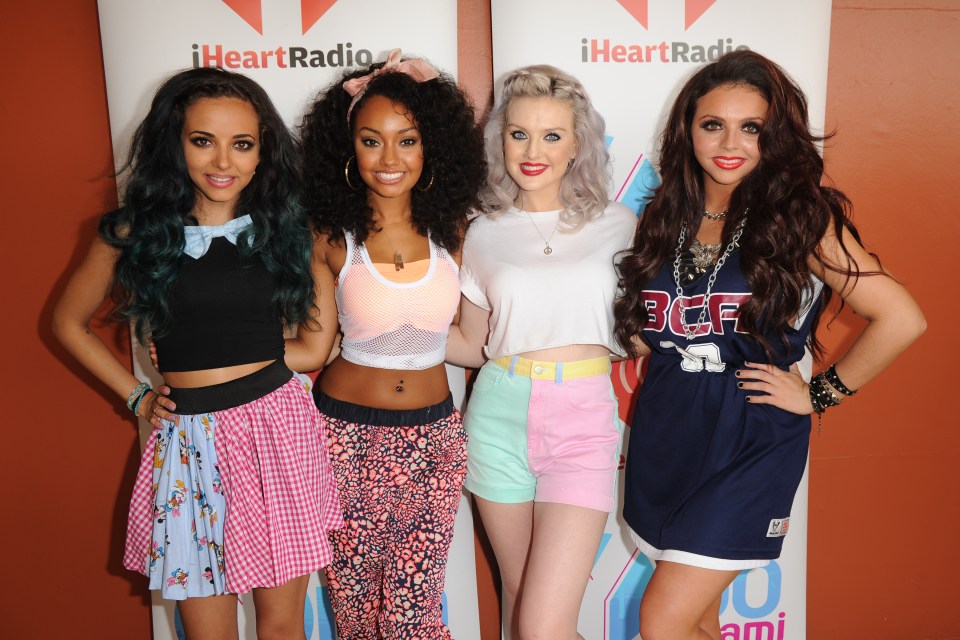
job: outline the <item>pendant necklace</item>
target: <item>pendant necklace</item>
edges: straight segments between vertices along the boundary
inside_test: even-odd
[[[404,264],[402,255],[396,247],[384,224],[381,229],[388,241],[388,242],[393,250],[393,263],[397,272],[404,268]]]
[[[712,289],[720,269],[735,249],[739,247],[739,241],[743,233],[746,220],[747,209],[735,232],[724,252],[717,260],[713,270],[709,277],[700,312],[696,325],[687,325],[685,318],[684,298],[681,284],[680,269],[681,261],[686,235],[686,226],[681,227],[673,268],[674,281],[676,286],[677,300],[680,322],[688,341],[694,341],[705,321]]]
[[[523,204],[522,193],[520,197],[521,201],[521,206],[520,210],[525,213],[527,217],[536,230],[541,239],[544,241],[543,253],[546,255],[552,254],[553,250],[550,244],[550,242],[558,229],[560,222],[559,216],[556,224],[549,237],[545,237],[529,212],[522,208]]]

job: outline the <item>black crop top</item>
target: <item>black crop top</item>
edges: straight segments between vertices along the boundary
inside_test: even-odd
[[[185,255],[181,257],[178,273],[169,293],[172,323],[166,335],[154,339],[160,372],[177,372],[209,369],[284,358],[283,328],[279,312],[273,303],[274,279],[260,260],[250,261],[244,264],[236,247],[226,239],[219,237],[213,239],[207,252],[198,259]]]

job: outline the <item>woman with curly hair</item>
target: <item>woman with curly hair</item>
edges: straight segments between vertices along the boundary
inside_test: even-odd
[[[443,364],[447,332],[458,307],[460,250],[469,212],[478,205],[478,193],[485,173],[481,135],[471,107],[454,82],[421,59],[404,60],[395,49],[386,62],[346,74],[322,92],[301,125],[307,203],[316,233],[314,260],[322,274],[320,287],[334,289],[342,334],[340,355],[323,371],[314,395],[326,425],[333,466],[348,527],[331,535],[335,559],[326,572],[339,638],[450,638],[440,615],[446,565],[465,468],[465,437],[459,413],[453,405]]]
[[[259,638],[303,638],[303,605],[309,576],[332,558],[326,531],[343,525],[317,412],[305,383],[285,365],[284,323],[316,324],[318,313],[310,264],[311,235],[297,197],[297,158],[294,142],[262,87],[244,76],[217,69],[194,69],[175,74],[159,88],[149,112],[133,136],[123,206],[103,217],[89,253],[72,276],[54,314],[54,330],[67,349],[99,379],[127,401],[128,408],[155,426],[142,459],[131,502],[124,565],[149,577],[150,587],[177,601],[189,638],[237,637],[236,595],[253,590]],[[161,396],[136,379],[88,327],[94,314],[111,291],[122,317],[132,319],[141,343],[151,337],[166,385]],[[305,329],[291,350],[317,351],[332,333]]]
[[[466,237],[461,275],[462,299],[459,326],[449,334],[448,361],[478,367],[488,357],[475,380],[464,421],[470,438],[466,486],[474,495],[501,572],[504,629],[510,638],[576,638],[579,610],[607,518],[612,509],[622,427],[610,378],[611,356],[625,353],[614,339],[612,307],[616,292],[615,256],[628,247],[636,226],[636,215],[624,205],[608,201],[609,161],[604,142],[604,124],[579,81],[554,67],[542,65],[518,69],[507,76],[500,100],[487,125],[488,182],[483,198],[487,213],[473,221]]]
[[[823,162],[809,128],[805,95],[777,65],[757,53],[741,51],[728,54],[694,74],[681,90],[671,110],[662,138],[661,183],[641,219],[632,250],[620,263],[622,295],[616,304],[617,336],[633,355],[649,354],[649,367],[637,404],[627,459],[624,516],[641,551],[658,563],[640,604],[640,633],[645,640],[720,638],[719,611],[722,593],[741,569],[763,566],[779,556],[794,496],[807,462],[811,414],[840,403],[885,368],[925,330],[925,318],[908,292],[862,246],[848,216],[849,202],[839,190],[822,186]],[[840,361],[806,383],[797,366],[807,347],[820,354],[815,332],[822,313],[834,292],[867,322],[865,328]]]

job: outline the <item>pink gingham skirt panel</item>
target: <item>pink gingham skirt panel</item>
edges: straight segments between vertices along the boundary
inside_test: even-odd
[[[297,375],[279,388],[251,402],[225,410],[193,415],[179,415],[153,432],[142,459],[131,502],[123,566],[149,576],[151,589],[161,589],[164,598],[180,599],[226,593],[244,593],[253,588],[273,588],[326,566],[333,557],[326,533],[344,525],[325,444],[323,427],[310,395],[310,379]]]

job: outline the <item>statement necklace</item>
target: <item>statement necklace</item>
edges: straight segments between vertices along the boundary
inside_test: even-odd
[[[717,221],[726,219],[728,211],[726,210],[716,213],[712,213],[704,209],[702,216],[711,220]]]
[[[722,244],[703,244],[695,237],[690,248],[693,257],[693,265],[695,266],[697,273],[702,274],[712,265],[717,261]]]
[[[717,260],[713,270],[709,277],[697,324],[692,326],[686,323],[683,291],[681,285],[680,268],[684,244],[686,237],[686,226],[681,227],[673,268],[674,281],[676,285],[677,301],[681,326],[687,339],[691,341],[695,339],[705,321],[712,289],[719,271],[728,258],[739,245],[739,240],[743,233],[747,210],[744,215],[724,252]]]

